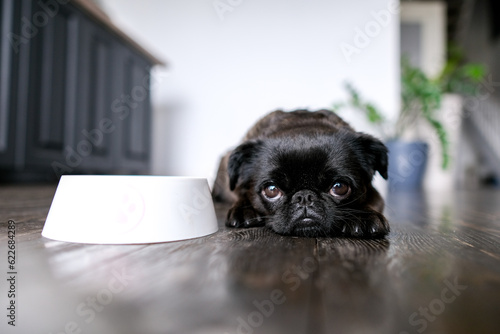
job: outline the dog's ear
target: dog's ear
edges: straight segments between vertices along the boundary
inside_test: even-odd
[[[246,183],[249,179],[252,174],[252,168],[255,161],[256,157],[260,151],[263,145],[262,141],[248,141],[242,144],[235,149],[234,149],[229,158],[228,165],[228,171],[230,183],[230,189],[233,191],[238,183]]]
[[[358,133],[358,137],[356,138],[357,148],[360,151],[358,155],[360,159],[363,164],[363,168],[367,171],[370,176],[374,175],[377,170],[383,178],[386,179],[388,178],[388,149],[381,141],[370,135],[362,133]]]

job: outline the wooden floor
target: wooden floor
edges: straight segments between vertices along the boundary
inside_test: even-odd
[[[40,235],[56,186],[13,186],[0,188],[0,246],[2,279],[0,285],[0,333],[104,333],[108,334],[189,333],[343,333],[379,333],[383,334],[428,333],[499,333],[500,323],[500,191],[486,191],[443,193],[399,193],[388,196],[386,212],[393,230],[387,239],[374,241],[332,238],[296,238],[279,236],[265,229],[228,229],[221,223],[227,207],[217,206],[220,223],[220,231],[208,237],[186,241],[146,245],[84,245],[52,241]],[[17,245],[16,327],[7,326],[7,264],[7,222],[10,218],[17,223]]]

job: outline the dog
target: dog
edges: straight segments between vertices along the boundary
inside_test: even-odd
[[[371,182],[376,171],[387,180],[388,150],[382,142],[370,135],[355,131],[350,125],[333,112],[328,110],[309,111],[301,110],[286,112],[277,110],[262,118],[248,131],[241,144],[222,158],[212,192],[215,201],[233,203],[227,214],[226,227],[249,227],[266,226],[278,234],[284,235],[310,237],[336,237],[381,238],[390,232],[389,224],[383,214],[384,201]]]

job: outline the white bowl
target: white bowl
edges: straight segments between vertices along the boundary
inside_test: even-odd
[[[207,180],[202,178],[173,177],[165,176],[109,176],[79,175],[61,177],[42,232],[43,237],[61,241],[98,244],[133,244],[165,242],[195,238],[214,233],[219,229]]]

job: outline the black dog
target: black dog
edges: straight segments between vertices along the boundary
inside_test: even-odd
[[[242,144],[222,159],[213,191],[214,200],[234,202],[227,216],[226,226],[235,227],[267,226],[279,234],[314,237],[319,236],[338,236],[371,238],[382,237],[389,232],[389,226],[383,214],[384,201],[370,183],[376,171],[387,179],[387,149],[383,143],[369,135],[357,132],[333,112],[326,110],[315,111],[298,110],[293,112],[276,111],[261,119],[247,134]]]

